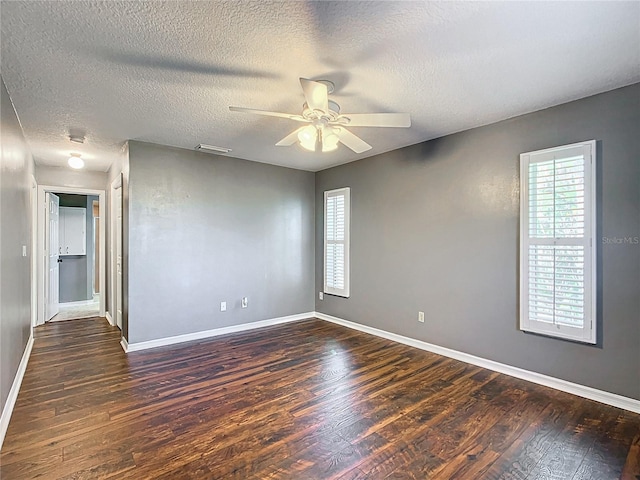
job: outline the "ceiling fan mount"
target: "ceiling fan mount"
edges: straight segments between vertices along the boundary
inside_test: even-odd
[[[330,94],[334,93],[335,89],[335,85],[332,81],[328,80],[321,79],[319,80],[315,80],[315,82],[323,84],[327,87],[327,93]]]
[[[340,106],[335,102],[331,100],[328,100],[328,109],[326,112],[321,110],[314,110],[310,108],[306,102],[303,105],[302,117],[311,122],[319,118],[325,118],[329,121],[333,122],[337,121],[340,115]]]
[[[296,121],[310,124],[299,128],[275,144],[279,146],[290,146],[298,142],[306,150],[318,152],[328,152],[337,149],[340,142],[356,153],[363,153],[373,147],[343,127],[385,127],[406,128],[411,126],[410,114],[404,113],[343,114],[340,107],[335,101],[328,99],[328,95],[334,91],[335,85],[329,80],[311,80],[300,77],[300,81],[306,102],[304,102],[301,115],[283,113],[229,106],[230,111],[257,114],[267,116],[286,118]]]

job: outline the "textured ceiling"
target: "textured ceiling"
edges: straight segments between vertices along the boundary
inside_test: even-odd
[[[69,152],[82,152],[89,169],[106,170],[121,151],[124,141],[132,139],[188,148],[204,143],[232,148],[231,156],[309,170],[317,170],[565,102],[640,81],[640,2],[308,2],[224,1],[202,2],[157,2],[1,1],[1,71],[38,164],[65,165]],[[229,112],[228,105],[300,113],[303,99],[297,77],[332,80],[337,88],[333,97],[346,113],[410,112],[413,124],[410,129],[351,128],[374,148],[359,156],[342,145],[336,152],[318,154],[305,151],[298,146],[276,148],[275,143],[300,125],[289,120]],[[66,139],[69,132],[85,132],[87,142],[77,147]]]

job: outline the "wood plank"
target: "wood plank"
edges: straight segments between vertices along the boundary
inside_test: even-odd
[[[636,480],[640,479],[640,435],[637,435],[634,439],[629,449],[628,455],[621,474],[621,480]]]
[[[36,328],[33,351],[0,455],[0,479],[127,478],[184,479],[192,478],[263,479],[491,479],[567,478],[577,480],[618,478],[637,480],[639,446],[640,416],[315,319],[124,355],[119,345],[119,331],[100,318],[51,323]]]

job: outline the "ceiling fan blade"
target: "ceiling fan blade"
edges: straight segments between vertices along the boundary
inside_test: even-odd
[[[345,114],[340,116],[336,122],[350,127],[362,126],[363,127],[392,127],[405,128],[411,126],[411,122],[410,115],[406,113],[369,113],[367,114]]]
[[[290,146],[297,142],[298,142],[298,136],[299,132],[305,128],[307,127],[300,127],[291,133],[275,144],[277,146]]]
[[[240,107],[229,106],[229,110],[234,112],[238,112],[256,114],[266,116],[278,117],[283,118],[287,118],[295,121],[304,122],[308,122],[302,116],[298,115],[283,113],[262,110]]]
[[[329,113],[328,100],[328,94],[327,85],[322,83],[302,78],[299,79],[303,90],[307,105],[312,110],[319,110],[325,113]]]
[[[339,141],[352,150],[356,153],[362,153],[371,149],[372,147],[357,136],[350,132],[344,128],[337,128],[335,133],[339,137]]]

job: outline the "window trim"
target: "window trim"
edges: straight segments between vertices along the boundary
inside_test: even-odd
[[[323,240],[323,292],[327,294],[348,298],[350,295],[350,219],[351,215],[350,200],[350,186],[341,188],[330,190],[324,192],[324,198],[323,213],[324,217]],[[344,269],[345,273],[344,280],[344,289],[339,289],[327,286],[327,246],[328,242],[327,235],[327,199],[331,196],[338,196],[344,193],[345,201],[345,213],[344,217],[345,229],[344,247],[345,245],[344,262]]]
[[[594,345],[597,341],[597,243],[595,237],[597,232],[596,199],[596,140],[592,140],[520,154],[520,279],[519,283],[520,293],[520,309],[519,316],[520,330]],[[529,246],[533,244],[529,238],[529,167],[532,157],[550,156],[570,149],[582,149],[585,160],[584,178],[585,192],[585,212],[584,237],[578,245],[585,245],[585,320],[582,328],[565,325],[551,324],[529,319],[528,256]]]

